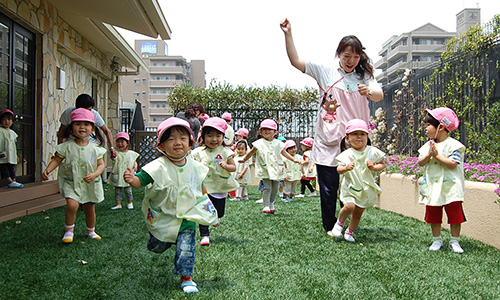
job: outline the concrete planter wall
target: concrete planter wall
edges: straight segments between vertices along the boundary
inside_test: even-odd
[[[500,207],[495,201],[498,197],[494,192],[497,186],[491,183],[486,183],[466,181],[465,186],[466,190],[463,205],[464,210],[467,220],[462,226],[462,235],[475,239],[500,249]],[[425,206],[418,203],[419,197],[419,193],[418,184],[412,182],[409,178],[399,174],[387,174],[383,173],[380,177],[382,192],[379,198],[378,208],[394,212],[423,221],[425,212]],[[443,228],[450,229],[445,216],[443,219]]]

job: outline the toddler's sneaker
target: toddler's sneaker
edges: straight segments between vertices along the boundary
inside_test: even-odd
[[[214,224],[213,227],[219,227],[221,223],[221,219],[219,217],[218,219],[218,223]]]
[[[332,236],[337,237],[335,238],[340,238],[342,235],[343,227],[336,223],[331,231],[332,232]]]
[[[310,194],[309,193],[308,197],[317,197],[317,196],[316,192],[314,192]]]
[[[449,247],[453,252],[458,253],[464,253],[464,251],[458,242],[450,242],[449,245]]]
[[[209,236],[203,236],[201,237],[200,246],[209,246],[210,244]]]
[[[184,293],[198,293],[199,291],[197,288],[196,282],[195,284],[192,280],[190,280],[188,281],[182,282],[180,286]]]
[[[8,188],[22,188],[24,185],[15,181],[13,181],[8,184]]]
[[[354,244],[355,240],[352,235],[346,233],[345,235],[344,233],[344,239],[349,242],[353,242]]]
[[[62,239],[62,242],[66,244],[72,243],[73,241],[74,236],[74,232],[72,231],[66,231]]]
[[[326,232],[328,236],[334,237],[332,230]]]
[[[120,204],[117,205],[111,208],[111,210],[117,210],[122,208],[122,205]]]
[[[430,251],[436,251],[440,250],[443,245],[441,240],[435,240],[431,245],[429,248]],[[451,249],[451,245],[450,243],[450,247]]]
[[[302,198],[306,196],[304,194],[300,194],[295,196],[297,198]]]
[[[271,213],[271,211],[269,207],[267,206],[263,208],[263,213]]]
[[[240,198],[233,198],[229,199],[229,201],[239,201],[242,199]]]
[[[255,201],[255,203],[263,203],[264,202],[263,198],[260,199]]]
[[[269,210],[270,208],[270,213],[273,214],[275,213],[275,209],[274,204],[271,204]]]
[[[131,202],[127,204],[127,209],[133,209],[134,207],[132,202]]]
[[[249,200],[248,194],[247,196],[241,198],[241,200],[245,201]]]

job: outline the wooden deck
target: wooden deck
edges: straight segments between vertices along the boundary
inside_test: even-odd
[[[0,187],[0,222],[3,222],[15,218],[39,212],[45,210],[65,205],[66,203],[65,199],[59,194],[59,189],[56,181],[48,181],[50,182],[36,183],[27,183],[23,188],[15,189],[10,189],[6,187]]]

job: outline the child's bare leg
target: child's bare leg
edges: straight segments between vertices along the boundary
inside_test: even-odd
[[[93,204],[84,204],[83,206],[83,210],[85,214],[85,218],[87,227],[87,232],[89,236],[90,237],[94,239],[100,240],[102,238],[97,234],[95,232],[96,217],[95,210],[95,205]]]
[[[460,236],[461,230],[461,224],[450,224],[450,226],[451,236],[454,237],[458,238]]]
[[[433,237],[437,237],[441,236],[441,223],[431,223],[431,228]]]
[[[353,214],[353,212],[355,209],[356,205],[353,203],[346,203],[340,211],[338,220],[342,223],[344,223],[348,217],[349,215]]]
[[[361,218],[362,215],[365,209],[357,206],[355,206],[353,212],[352,211],[352,216],[348,228],[353,232],[356,230],[360,222]]]
[[[66,198],[67,205],[65,215],[65,224],[69,226],[72,225],[74,225],[76,219],[76,215],[78,210],[79,204],[76,200],[70,198]]]

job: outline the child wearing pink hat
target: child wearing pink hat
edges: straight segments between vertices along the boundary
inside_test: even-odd
[[[239,185],[239,186],[236,190],[235,194],[235,198],[229,200],[232,201],[249,200],[248,196],[247,185],[251,183],[251,178],[250,165],[249,161],[242,163],[239,162],[246,154],[248,152],[249,148],[247,141],[243,139],[237,142],[235,146],[235,150],[236,156],[235,154],[234,160],[236,165],[235,178]]]
[[[316,197],[317,195],[315,189],[310,182],[316,179],[316,172],[315,163],[311,160],[312,148],[314,143],[314,139],[310,137],[306,137],[300,142],[303,153],[302,158],[302,176],[300,181],[301,183],[301,190],[299,195],[296,196],[299,198],[304,197],[306,188],[310,190],[311,194],[308,195],[308,197]]]
[[[253,143],[253,147],[240,162],[244,162],[251,158],[256,153],[256,159],[255,164],[256,168],[255,172],[255,176],[262,180],[264,186],[263,195],[264,206],[263,213],[275,214],[275,208],[274,204],[279,188],[279,182],[287,177],[284,163],[282,159],[281,155],[290,160],[296,163],[300,163],[300,161],[289,154],[284,148],[285,144],[274,138],[278,134],[277,123],[271,119],[266,119],[261,122],[259,129],[259,139]]]
[[[181,289],[186,293],[198,293],[197,285],[192,279],[194,269],[196,244],[196,223],[208,225],[217,223],[217,213],[212,204],[207,198],[204,181],[209,169],[190,157],[189,152],[194,142],[190,125],[186,120],[175,117],[171,117],[161,122],[157,129],[158,143],[157,149],[164,155],[144,166],[139,173],[134,174],[130,167],[124,174],[124,180],[134,188],[146,187],[142,208],[144,218],[150,237],[147,243],[148,250],[157,253],[162,253],[176,244],[174,263],[174,274],[181,276]],[[202,208],[197,207],[197,202],[207,202]]]
[[[228,112],[224,112],[222,116],[222,118],[227,124],[227,128],[224,135],[224,141],[227,146],[231,146],[234,144],[235,132],[232,126],[231,125],[232,119],[232,115]]]
[[[11,110],[7,109],[3,109],[0,113],[0,170],[1,178],[6,180],[8,183],[8,188],[21,188],[25,185],[16,181],[16,174],[15,170],[18,162],[16,142],[18,136],[16,132],[11,129],[11,127],[13,124],[14,114]]]
[[[225,204],[228,192],[236,190],[239,186],[234,177],[230,174],[236,171],[236,165],[234,161],[234,152],[228,148],[224,141],[224,135],[228,127],[226,121],[217,117],[212,117],[205,121],[201,131],[200,146],[192,151],[192,158],[208,167],[209,171],[205,181],[209,197],[213,203],[218,212],[219,222],[214,226],[217,227],[220,225],[220,219],[225,215]],[[208,226],[200,225],[201,246],[206,246],[210,245],[210,231]]]
[[[426,127],[426,133],[430,140],[420,148],[418,161],[419,165],[424,167],[424,176],[419,183],[420,189],[420,203],[426,204],[425,221],[431,225],[433,242],[429,249],[431,251],[438,251],[443,246],[441,231],[443,208],[446,212],[450,226],[451,236],[449,248],[456,253],[463,253],[464,251],[459,243],[461,224],[466,221],[462,206],[464,199],[464,171],[463,166],[464,162],[465,146],[458,141],[448,136],[449,132],[458,128],[459,120],[454,111],[446,107],[441,107],[431,110],[427,109],[428,113],[424,120]]]
[[[132,190],[129,184],[125,182],[123,176],[126,170],[130,167],[135,172],[138,170],[138,165],[136,161],[139,156],[137,152],[127,149],[129,148],[130,140],[128,133],[124,132],[120,132],[116,134],[115,143],[117,150],[117,156],[111,160],[113,160],[113,168],[108,182],[115,187],[115,197],[116,205],[110,209],[115,210],[122,209],[122,190],[124,191],[127,199],[127,209],[133,209],[133,197]]]
[[[359,119],[353,119],[346,124],[346,135],[345,140],[352,146],[335,157],[339,164],[337,169],[339,174],[343,174],[340,189],[340,199],[344,205],[340,211],[338,219],[332,230],[333,236],[340,239],[347,218],[351,215],[349,225],[344,235],[345,240],[351,242],[355,242],[353,235],[359,224],[362,215],[366,207],[374,206],[377,202],[377,195],[381,193],[381,189],[377,184],[374,177],[374,173],[381,171],[385,168],[385,153],[374,147],[367,145],[369,130],[367,123]]]
[[[284,180],[284,184],[282,200],[285,204],[291,202],[296,192],[297,186],[300,181],[302,172],[301,164],[293,163],[288,160],[284,160],[287,175]],[[297,152],[297,147],[295,141],[291,140],[287,140],[284,145],[284,150],[297,160],[301,162],[301,156]]]
[[[91,111],[84,108],[76,108],[71,114],[71,122],[65,131],[63,137],[67,139],[71,133],[75,139],[70,139],[63,143],[56,146],[56,151],[52,159],[41,176],[44,181],[49,179],[49,175],[53,170],[59,166],[58,175],[58,182],[61,195],[65,198],[67,204],[65,218],[65,233],[62,239],[63,243],[73,243],[76,216],[79,206],[81,205],[85,214],[88,236],[96,240],[102,239],[95,231],[96,218],[95,209],[95,204],[104,201],[104,194],[101,176],[105,168],[103,157],[107,151],[103,148],[89,141],[89,137],[94,131],[98,134],[99,130],[95,125],[94,120],[94,115]],[[102,134],[98,140],[103,143]]]

